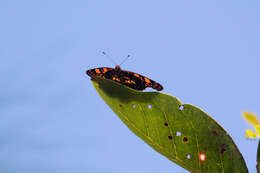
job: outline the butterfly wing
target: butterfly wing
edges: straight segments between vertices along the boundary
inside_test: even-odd
[[[160,91],[163,89],[162,85],[146,77],[139,74],[128,71],[121,70],[119,66],[116,69],[108,67],[103,67],[91,69],[86,71],[86,74],[90,76],[91,77],[99,77],[112,80],[114,81],[122,84],[136,90],[143,90],[147,87],[152,87],[152,88],[157,90]]]
[[[108,79],[112,79],[114,74],[114,70],[115,71],[113,68],[107,67],[99,67],[101,68],[97,68],[91,69],[86,71],[86,74],[91,77],[97,77],[95,76]]]
[[[139,74],[128,71],[123,71],[120,73],[124,73],[123,74],[119,76],[121,76],[123,77],[122,82],[123,80],[124,84],[134,89],[139,90],[143,90],[147,87],[152,87],[152,88],[157,90],[160,91],[163,89],[162,85],[146,77]]]

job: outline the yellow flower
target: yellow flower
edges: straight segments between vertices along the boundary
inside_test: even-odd
[[[244,118],[246,119],[248,123],[254,127],[255,131],[255,132],[249,129],[246,130],[246,138],[260,138],[260,122],[255,114],[247,112],[248,111],[243,111],[242,113]]]

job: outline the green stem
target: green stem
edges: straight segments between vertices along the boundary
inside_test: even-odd
[[[260,140],[259,140],[257,152],[257,166],[256,164],[257,173],[260,173]]]

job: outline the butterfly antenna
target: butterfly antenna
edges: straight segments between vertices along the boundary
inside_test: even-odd
[[[111,61],[116,65],[118,64],[107,54],[105,54],[107,53],[103,51],[102,54],[104,55]]]
[[[127,55],[127,57],[121,62],[119,66],[121,66],[130,56],[131,55]]]

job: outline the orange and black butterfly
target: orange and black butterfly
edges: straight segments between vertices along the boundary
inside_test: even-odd
[[[107,79],[112,80],[119,83],[136,90],[143,90],[147,87],[151,87],[159,91],[163,90],[163,86],[160,84],[150,79],[139,74],[133,72],[127,71],[122,70],[119,65],[115,65],[117,66],[114,68],[107,67],[103,67],[91,69],[86,71],[86,74],[90,76],[91,77],[99,77]]]

